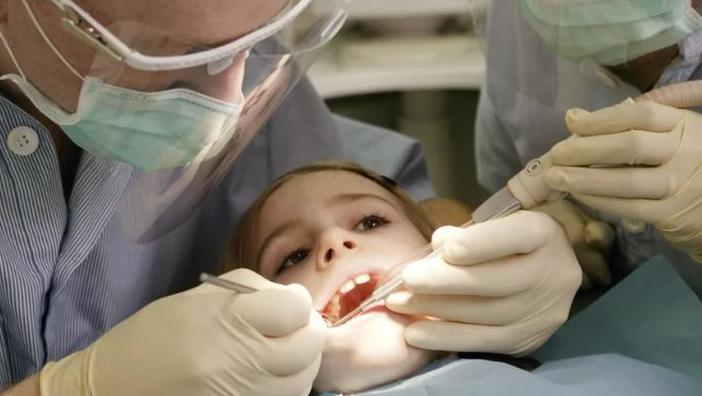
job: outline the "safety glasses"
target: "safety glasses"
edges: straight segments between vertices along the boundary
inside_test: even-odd
[[[63,11],[62,23],[65,28],[90,46],[135,69],[146,71],[174,70],[206,65],[211,70],[224,70],[230,65],[238,53],[245,51],[260,42],[276,35],[289,26],[304,13],[314,14],[316,0],[297,0],[288,2],[277,15],[255,30],[224,44],[213,46],[205,46],[195,43],[190,43],[175,39],[170,35],[142,24],[123,21],[106,26],[102,24],[72,0],[50,0]],[[336,32],[347,16],[346,0],[324,1],[324,12],[316,14],[316,22],[327,26],[316,30],[322,33],[319,42],[325,42],[330,37],[324,37],[325,32]]]

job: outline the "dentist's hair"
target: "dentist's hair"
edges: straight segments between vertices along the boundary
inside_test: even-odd
[[[285,174],[276,180],[268,189],[264,191],[242,217],[234,231],[229,250],[228,256],[223,265],[222,272],[226,272],[237,268],[247,268],[258,272],[258,252],[254,251],[252,244],[252,236],[256,234],[256,229],[262,208],[270,196],[282,186],[296,177],[317,172],[332,171],[346,172],[358,175],[374,182],[389,192],[398,199],[403,213],[424,237],[427,241],[431,240],[431,235],[435,228],[428,216],[415,200],[410,196],[393,180],[353,163],[338,161],[323,161],[299,168]]]

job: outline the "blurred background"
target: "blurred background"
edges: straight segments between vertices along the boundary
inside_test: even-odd
[[[423,145],[438,196],[456,199],[474,208],[488,195],[476,182],[473,132],[478,96],[485,69],[481,50],[475,37],[471,14],[471,0],[351,0],[350,18],[345,27],[308,72],[310,78],[333,112],[358,120],[395,130],[418,139]]]

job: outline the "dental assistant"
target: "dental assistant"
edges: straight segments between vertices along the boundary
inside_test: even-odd
[[[531,159],[538,157],[555,145],[551,153],[556,167],[547,173],[547,181],[551,187],[571,194],[571,201],[565,202],[553,214],[562,224],[575,229],[573,242],[586,275],[592,283],[606,285],[610,280],[607,260],[618,273],[627,273],[652,255],[663,254],[674,265],[698,294],[702,295],[702,180],[700,173],[702,162],[702,116],[695,109],[683,110],[648,102],[633,103],[629,100],[655,88],[702,78],[702,19],[699,14],[700,0],[677,0],[613,1],[609,2],[521,0],[491,3],[486,26],[487,52],[487,78],[479,103],[476,140],[479,178],[489,188],[498,189]],[[594,218],[606,221],[616,230],[616,248],[611,256],[588,247],[583,235]]]
[[[303,287],[276,285],[247,270],[237,270],[223,276],[262,290],[241,296],[209,285],[194,287],[199,272],[214,271],[233,225],[252,200],[279,174],[310,161],[347,155],[355,159],[382,152],[384,168],[420,198],[427,196],[424,170],[416,146],[398,138],[374,138],[358,144],[338,134],[334,120],[301,74],[338,30],[346,17],[345,0],[250,1],[126,0],[1,0],[0,5],[0,212],[0,386],[2,395],[144,395],[307,394],[317,373],[327,330]],[[546,215],[523,213],[461,233],[448,229],[436,234],[433,243],[446,246],[446,255],[430,267],[409,268],[406,274],[407,291],[390,297],[387,304],[396,311],[429,315],[438,320],[418,322],[405,334],[409,343],[428,349],[524,353],[541,344],[564,321],[580,278],[579,267],[562,232]]]

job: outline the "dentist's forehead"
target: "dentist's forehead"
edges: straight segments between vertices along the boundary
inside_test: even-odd
[[[285,0],[117,0],[77,0],[76,2],[99,21],[106,25],[121,21],[139,22],[167,34],[171,37],[185,42],[203,44],[218,44],[241,36],[261,26],[278,14],[289,1]]]

